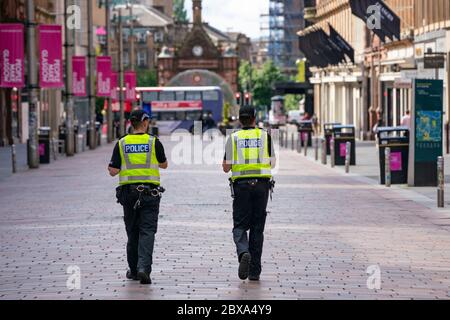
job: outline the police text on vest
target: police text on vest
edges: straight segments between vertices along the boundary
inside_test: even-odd
[[[149,153],[149,145],[147,144],[135,144],[131,145],[125,145],[125,153],[129,154],[140,153]]]

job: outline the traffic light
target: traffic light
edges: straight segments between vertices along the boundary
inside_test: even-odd
[[[246,92],[245,95],[245,101],[244,105],[246,106],[250,106],[251,104],[251,94],[248,92]]]
[[[242,105],[241,94],[242,93],[238,92],[235,94],[236,101],[236,105],[240,106]]]

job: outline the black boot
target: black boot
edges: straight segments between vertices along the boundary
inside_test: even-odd
[[[126,278],[130,280],[136,280],[134,281],[138,280],[137,273],[134,273],[130,271],[132,270],[128,270],[126,274]]]
[[[142,270],[141,270],[137,272],[137,277],[141,284],[151,284],[152,282],[150,276],[150,274]]]
[[[245,253],[241,255],[241,256],[238,273],[239,278],[242,280],[246,280],[248,277],[249,273],[249,269],[250,265],[251,257],[249,253]]]

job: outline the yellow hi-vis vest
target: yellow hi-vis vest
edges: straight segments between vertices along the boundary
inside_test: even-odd
[[[141,135],[127,135],[119,141],[121,160],[121,169],[119,177],[120,185],[135,184],[149,184],[160,185],[160,179],[159,164],[156,155],[155,146],[156,138],[147,134]]]
[[[268,135],[266,131],[256,128],[258,129],[242,130],[232,134],[231,137],[233,154],[232,157],[232,181],[247,178],[271,178],[271,162],[269,154]]]

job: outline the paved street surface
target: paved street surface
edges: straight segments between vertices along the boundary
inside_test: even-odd
[[[340,171],[325,167],[292,151],[282,150],[274,200],[269,206],[261,283],[249,283],[238,279],[232,232],[231,200],[226,175],[222,174],[220,166],[194,165],[173,166],[163,174],[163,184],[168,191],[163,198],[154,260],[153,285],[145,286],[126,279],[125,236],[121,207],[115,203],[115,179],[108,177],[106,168],[113,146],[110,145],[44,166],[40,170],[21,172],[0,181],[0,299],[338,299],[448,299],[450,288],[450,211],[433,209],[421,202],[420,194],[395,188],[387,189],[356,175],[346,176]],[[381,288],[373,291],[367,287],[367,267],[376,265],[381,269]],[[66,270],[71,266],[78,266],[81,272],[81,289],[68,289],[66,283],[69,277]],[[166,137],[164,141],[169,156],[172,145]]]

